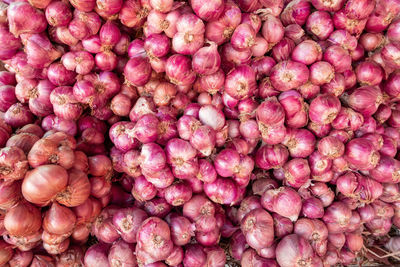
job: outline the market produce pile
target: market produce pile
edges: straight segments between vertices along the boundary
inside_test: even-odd
[[[256,266],[309,267],[374,263],[393,264],[400,261],[400,186],[400,17],[400,0],[192,0],[188,2],[167,0],[3,0],[0,4],[0,59],[4,67],[0,74],[0,266],[143,267],[181,266],[190,267]]]

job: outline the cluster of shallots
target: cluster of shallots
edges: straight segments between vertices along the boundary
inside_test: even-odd
[[[11,266],[18,266],[19,258],[24,258],[32,260],[33,255],[31,251],[39,245],[50,255],[60,254],[68,250],[71,241],[78,243],[87,241],[89,234],[87,227],[98,215],[102,208],[101,199],[90,199],[90,195],[96,195],[97,188],[94,179],[106,180],[112,171],[111,161],[103,155],[88,157],[81,151],[76,150],[77,144],[73,137],[63,132],[51,131],[44,132],[37,124],[28,124],[18,130],[8,140],[5,147],[0,150],[0,182],[0,206],[2,211],[1,222],[1,231],[5,244],[16,248],[15,259],[16,264]],[[103,167],[108,160],[108,170],[99,169],[99,162]],[[6,130],[10,130],[3,120],[2,124]],[[88,174],[92,176],[89,181]]]
[[[87,0],[0,0],[0,262],[0,266],[115,267],[224,267],[226,263],[244,266],[323,267],[376,261],[388,265],[400,258],[394,257],[400,250],[400,238],[392,228],[400,228],[400,31],[400,0]],[[372,257],[378,250],[386,255]]]

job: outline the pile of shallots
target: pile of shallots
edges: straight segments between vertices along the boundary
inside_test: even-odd
[[[0,265],[7,267],[166,267],[222,267],[238,264],[242,266],[321,267],[369,263],[398,264],[400,215],[400,20],[400,0],[69,0],[0,0],[0,132]]]

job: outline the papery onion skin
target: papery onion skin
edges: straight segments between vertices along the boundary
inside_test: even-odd
[[[322,56],[322,55],[320,51],[321,49],[319,45],[315,42],[310,40],[306,40],[299,44],[295,47],[292,53],[292,59],[307,65],[314,63],[318,58]]]
[[[284,122],[285,116],[285,111],[283,107],[275,97],[274,97],[267,99],[259,105],[256,111],[256,117],[258,121],[266,125],[267,126],[276,125],[280,125]],[[266,114],[273,114],[273,116],[269,116]]]
[[[318,144],[318,150],[322,155],[327,156],[327,157],[332,159],[340,157],[344,154],[345,147],[343,143],[338,139],[334,137],[326,137],[322,139],[321,139]]]
[[[306,23],[306,27],[307,31],[313,34],[318,37],[319,40],[323,40],[327,39],[334,29],[333,24],[331,17],[329,13],[325,11],[319,11],[319,10],[310,14],[310,15],[307,19]]]
[[[98,265],[109,266],[108,258],[107,255],[109,247],[109,245],[107,244],[101,243],[90,247],[86,253],[85,254],[84,260],[84,264],[89,266],[94,265],[94,266]]]
[[[194,72],[191,67],[191,63],[189,59],[189,58],[179,54],[176,54],[168,58],[165,69],[165,72],[172,83],[178,85],[191,85],[194,81],[196,77]]]
[[[21,127],[25,125],[33,122],[33,115],[32,113],[27,106],[20,103],[16,103],[12,105],[11,105],[5,113],[4,115],[4,119],[6,123],[15,128]]]
[[[325,254],[322,248],[322,252],[318,248],[320,244],[318,243],[326,241],[328,238],[328,230],[322,221],[314,219],[315,220],[304,218],[300,218],[296,223],[294,229],[294,233],[295,233],[303,237],[311,242],[311,244],[318,254]]]
[[[311,171],[308,163],[309,162],[304,159],[298,158],[294,158],[286,163],[283,167],[285,182],[293,187],[298,188],[305,184],[309,178],[310,176]]]
[[[22,179],[27,171],[28,167],[27,161],[25,156],[23,150],[17,147],[8,147],[0,149],[0,178],[9,181]]]
[[[313,219],[322,218],[324,214],[323,204],[319,199],[315,198],[308,198],[303,201],[302,210],[302,214],[306,217]]]
[[[253,69],[248,66],[244,65],[240,65],[227,74],[225,81],[225,89],[228,94],[234,98],[238,100],[246,99],[247,97],[251,96],[256,88],[255,73]]]
[[[134,198],[139,201],[146,201],[151,199],[155,197],[157,193],[156,187],[151,183],[144,177],[142,176],[137,176],[139,177],[135,177],[134,183],[132,187],[131,192]]]
[[[314,257],[312,248],[304,238],[295,234],[291,234],[293,235],[288,235],[281,240],[278,244],[276,249],[276,253],[277,261],[282,267],[297,266],[301,266],[302,264],[310,262],[311,264],[312,257]]]
[[[133,129],[135,125],[134,123],[128,122],[118,122],[113,125],[110,129],[109,133],[110,137],[111,140],[118,149],[124,152],[126,152],[130,150],[130,149],[134,149],[138,144],[138,142],[135,138],[133,133]]]
[[[125,242],[132,243],[136,242],[136,235],[141,223],[147,218],[147,214],[142,210],[133,207],[131,208],[122,209],[116,212],[113,216],[113,223],[117,230],[121,232],[121,237]]]
[[[229,252],[231,256],[238,260],[240,260],[246,248],[246,240],[242,232],[239,230],[240,231],[236,231],[232,236],[230,240]]]
[[[136,249],[138,251],[142,246],[143,251],[156,261],[157,259],[160,260],[166,259],[169,255],[173,248],[173,244],[170,238],[170,231],[167,223],[160,219],[156,217],[150,217],[143,222],[138,232],[137,237],[138,245]],[[146,239],[147,239],[150,243],[146,243]],[[146,261],[150,261],[152,259],[146,259]],[[147,238],[152,238],[148,240]]]
[[[14,34],[17,38],[21,33],[40,33],[46,29],[46,22],[44,14],[40,11],[36,9],[26,2],[15,2],[10,5],[7,13],[10,24],[10,32]],[[32,15],[32,22],[26,22],[25,13]]]
[[[40,140],[34,144],[32,148],[28,154],[28,161],[32,167],[37,167],[46,164],[58,164],[63,167],[67,169],[71,168],[74,162],[74,153],[72,149],[75,144],[71,146],[65,145],[55,140],[53,142],[50,138],[46,138]],[[63,137],[66,135],[61,135],[59,136]],[[61,132],[58,133],[61,134]]]
[[[15,78],[15,74],[7,71],[1,71],[0,74],[0,84],[3,85],[16,85],[16,83],[17,83]]]
[[[283,165],[287,160],[289,156],[289,152],[288,151],[285,147],[281,145],[277,145],[273,146],[266,145],[257,150],[256,155],[255,162],[257,166],[263,169],[268,170],[268,169],[282,167]]]
[[[207,196],[215,202],[217,203],[224,204],[232,204],[237,198],[238,191],[237,188],[236,184],[231,180],[223,178],[217,178],[213,183],[209,183],[204,185],[204,190]]]
[[[252,248],[259,249],[272,245],[273,239],[273,220],[270,214],[264,210],[260,208],[251,211],[243,218],[241,224],[241,228],[245,236],[247,241]]]
[[[238,25],[233,34],[231,39],[231,43],[234,49],[241,50],[249,49],[250,48],[254,46],[255,42],[255,33],[253,28],[249,24],[245,23]]]
[[[19,148],[23,150],[25,152],[23,153],[28,153],[30,151],[36,141],[37,142],[40,138],[36,135],[28,133],[20,133],[10,137],[5,145],[8,147],[12,147],[14,146]]]
[[[197,15],[202,19],[206,21],[211,21],[216,19],[220,16],[224,9],[224,1],[214,1],[210,3],[205,2],[198,0],[191,0],[190,2],[193,9],[196,14]]]
[[[391,237],[389,241],[389,242],[384,246],[388,249],[393,252],[398,251],[399,243],[399,241],[398,237]]]
[[[36,207],[31,204],[25,202],[21,202],[9,210],[6,215],[4,219],[4,226],[10,235],[19,236],[27,236],[31,235],[35,233],[40,229],[42,221],[40,211]]]
[[[30,251],[22,251],[18,249],[18,250],[15,251],[14,254],[9,263],[12,267],[13,265],[17,266],[26,267],[31,263],[33,257],[33,253]]]
[[[318,124],[328,124],[332,122],[336,117],[340,110],[341,104],[338,98],[327,94],[323,94],[312,100],[310,104],[309,111],[310,120]]]
[[[266,266],[277,267],[279,266],[275,260],[271,259],[267,259],[262,257],[258,255],[256,251],[252,249],[247,249],[243,254],[241,261],[241,265],[244,266]]]
[[[0,244],[1,251],[0,264],[4,265],[5,266],[9,260],[13,257],[13,252],[14,252],[11,246],[5,242],[3,241],[1,241]]]
[[[274,59],[279,62],[279,61],[286,60],[290,59],[290,55],[293,51],[295,49],[295,45],[294,41],[289,38],[283,38],[282,40],[275,45],[272,49],[272,53],[271,53]]]
[[[225,119],[222,112],[212,105],[205,105],[200,108],[199,113],[199,118],[202,123],[207,125],[211,127],[215,130],[218,131],[222,129],[225,124]]]
[[[53,203],[50,209],[44,217],[43,222],[43,227],[45,231],[55,234],[65,234],[71,232],[75,225],[76,218],[72,211],[67,208],[63,207],[56,203]]]
[[[288,218],[292,221],[296,221],[300,213],[301,209],[301,197],[296,191],[289,187],[281,187],[277,189],[271,189],[264,192],[261,199],[261,205],[268,210],[276,213],[284,217]],[[289,202],[292,205],[288,205]]]
[[[26,176],[23,182],[22,187],[22,191],[24,198],[33,203],[40,205],[46,205],[60,192],[67,186],[68,180],[68,174],[66,170],[62,167],[57,165],[42,165],[29,172]],[[42,188],[45,184],[48,192],[43,192]],[[53,179],[54,175],[59,178],[56,180]]]
[[[376,151],[372,144],[367,140],[362,138],[358,138],[352,140],[346,144],[345,157],[348,162],[357,169],[364,170],[370,170],[376,167],[378,163],[380,158],[380,154]]]
[[[192,244],[186,247],[185,255],[183,261],[183,265],[186,266],[203,266],[206,262],[207,258],[202,246],[198,244]]]
[[[315,184],[311,186],[311,192],[323,202],[324,207],[326,207],[330,205],[333,201],[334,197],[334,192],[328,187],[323,183],[315,183]]]
[[[134,245],[130,244],[123,242],[125,241],[119,240],[111,246],[108,256],[108,258],[110,266],[114,266],[119,264],[123,264],[127,266],[135,266],[137,263],[136,258],[133,253],[134,249]]]
[[[175,245],[180,246],[182,246],[188,244],[192,236],[194,236],[194,231],[195,227],[186,217],[180,216],[174,216],[169,220],[172,220],[168,223],[170,224],[171,232],[171,238]]]
[[[182,205],[189,200],[192,196],[192,190],[187,184],[183,183],[178,183],[172,185],[165,190],[165,195],[164,197],[168,203],[174,206],[178,206]]]
[[[306,83],[309,77],[309,72],[308,68],[303,63],[295,62],[290,60],[282,61],[273,67],[271,71],[270,78],[271,76],[271,82],[274,87],[275,88],[280,91],[287,91],[298,87]]]
[[[371,232],[373,232],[373,235],[376,236],[382,236],[387,234],[390,230],[392,223],[390,219],[384,218],[376,218],[371,221],[367,223],[366,224],[366,225]]]
[[[400,1],[396,0],[234,0],[191,0],[188,4],[171,0],[73,0],[70,5],[65,1],[31,0],[23,2],[5,0],[0,6],[0,38],[5,44],[0,49],[0,57],[7,71],[0,73],[0,231],[3,236],[1,266],[67,266],[71,265],[104,266],[224,266],[227,261],[219,238],[230,239],[230,255],[244,266],[315,266],[348,265],[355,261],[365,246],[381,244],[375,240],[387,241],[392,226],[400,226],[399,186],[400,176],[400,123],[399,26]],[[91,246],[91,235],[102,243]],[[396,251],[393,243],[387,249]],[[365,239],[365,231],[371,234]]]
[[[371,177],[380,182],[386,182],[390,183],[397,182],[399,178],[398,179],[399,169],[399,162],[396,160],[388,156],[384,155],[382,155],[379,162],[375,168],[370,171],[370,173]]]
[[[147,60],[148,59],[138,58],[140,57],[136,57],[131,59],[130,59],[126,65],[125,64],[124,72],[125,76],[129,82],[136,86],[140,86],[144,85],[149,81],[151,74],[151,67]]]
[[[350,208],[348,208],[346,204],[339,202],[334,202],[331,206],[326,209],[323,219],[330,233],[340,233],[344,231],[342,230],[346,230],[349,225],[350,220],[351,216],[351,212]]]
[[[172,43],[172,48],[177,52],[184,55],[193,55],[197,50],[201,48],[204,42],[204,35],[205,27],[203,21],[194,14],[186,13],[188,14],[182,14],[179,18],[176,23],[176,27],[177,33],[173,36]]]
[[[336,45],[332,45],[326,49],[324,54],[323,59],[329,63],[335,68],[336,72],[342,73],[351,68],[351,57],[347,51],[348,50],[346,50],[340,46]]]
[[[286,136],[282,143],[283,144],[288,147],[289,152],[292,158],[304,158],[310,155],[313,151],[316,142],[314,135],[310,131],[303,129],[288,129],[286,132]]]
[[[57,195],[56,199],[59,203],[64,205],[68,207],[73,207],[78,206],[84,203],[88,198],[90,194],[90,183],[84,170],[70,169],[68,172],[69,175],[68,184],[65,190],[64,190]]]
[[[112,243],[117,240],[120,236],[113,224],[111,216],[114,211],[111,208],[110,210],[104,209],[101,213],[96,219],[92,225],[92,233],[100,240],[105,243]],[[108,213],[111,212],[111,214]]]
[[[15,87],[8,85],[2,85],[4,86],[0,86],[0,94],[1,98],[0,107],[0,111],[5,112],[12,106],[12,104],[16,103],[17,99],[15,95]]]
[[[235,28],[240,24],[242,15],[241,11],[237,5],[233,3],[226,3],[222,14],[221,15],[220,19],[216,20],[217,21],[212,21],[206,24],[205,37],[211,41],[215,42],[219,45],[227,41],[231,36]]]
[[[388,203],[396,202],[398,198],[398,193],[399,188],[397,184],[385,183],[387,184],[383,184],[383,192],[381,196],[380,195],[380,200],[384,201]]]
[[[0,182],[0,189],[1,193],[0,202],[0,207],[5,210],[7,210],[13,207],[19,201],[21,196],[21,192],[20,183],[18,182],[12,182],[4,181],[4,180]]]

